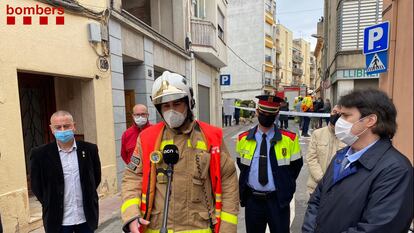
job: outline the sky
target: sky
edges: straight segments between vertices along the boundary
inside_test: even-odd
[[[323,10],[324,0],[276,0],[276,18],[278,22],[285,26],[293,32],[293,39],[301,37],[307,41],[311,42],[311,46],[310,50],[313,52],[316,44],[316,39],[310,36],[313,34],[316,34],[317,23],[322,15],[323,17]]]

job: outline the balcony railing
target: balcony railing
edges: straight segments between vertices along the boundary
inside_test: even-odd
[[[191,19],[191,26],[192,44],[194,45],[211,47],[216,50],[216,40],[217,36],[216,32],[216,28],[213,23],[208,21],[196,19]]]
[[[293,74],[296,75],[300,76],[303,75],[303,70],[300,68],[293,68],[292,71]]]
[[[302,63],[303,61],[303,56],[298,54],[293,54],[293,61],[297,63]]]

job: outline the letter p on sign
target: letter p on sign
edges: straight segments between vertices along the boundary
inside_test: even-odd
[[[382,38],[383,34],[383,29],[380,27],[376,27],[378,28],[373,28],[373,29],[368,31],[369,36],[368,43],[368,50],[373,50],[375,42],[377,42]],[[379,45],[375,46],[378,48],[381,48],[381,46]]]
[[[221,86],[230,86],[231,77],[230,74],[222,74],[224,75],[220,75],[220,82]]]
[[[389,45],[389,22],[387,21],[382,23],[371,26],[364,29],[364,46],[363,53],[365,54],[369,54],[373,53],[387,50]]]

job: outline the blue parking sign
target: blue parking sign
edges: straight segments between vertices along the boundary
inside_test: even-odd
[[[230,74],[222,74],[224,75],[220,75],[220,85],[223,86],[230,86],[230,76],[231,78]]]
[[[368,54],[375,53],[383,51],[388,50],[389,44],[389,35],[390,23],[387,21],[382,23],[371,26],[368,27],[364,29],[364,43],[363,52],[364,54]]]

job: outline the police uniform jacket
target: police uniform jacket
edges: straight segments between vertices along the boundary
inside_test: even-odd
[[[298,141],[298,137],[295,133],[288,131],[279,129],[274,125],[275,134],[271,141],[271,146],[269,150],[270,161],[279,204],[281,208],[288,206],[292,198],[296,188],[296,180],[303,164],[303,160],[300,154],[300,147]],[[258,126],[257,126],[239,135],[236,147],[236,150],[238,154],[237,163],[240,170],[239,185],[241,206],[244,206],[249,194],[248,179],[252,160],[256,147],[260,148],[260,145],[256,145],[255,134],[257,130]]]

